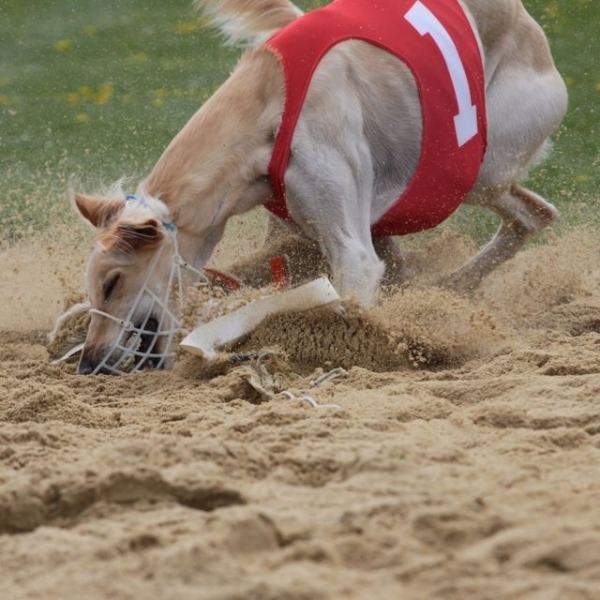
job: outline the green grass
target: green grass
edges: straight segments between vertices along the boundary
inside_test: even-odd
[[[49,208],[53,218],[67,205],[56,198],[64,198],[68,180],[74,178],[84,187],[96,187],[127,175],[136,178],[148,170],[174,135],[226,77],[240,52],[220,47],[215,33],[203,28],[187,0],[126,0],[97,2],[93,0],[62,0],[50,3],[44,0],[3,0],[0,10],[0,36],[8,42],[0,45],[0,109],[2,116],[0,171],[4,182],[0,213],[6,237],[24,222],[46,224]]]
[[[600,15],[595,0],[526,0],[525,4],[546,31],[557,66],[566,81],[569,92],[569,110],[562,126],[554,138],[555,143],[553,152],[548,160],[532,173],[529,183],[544,196],[552,200],[562,210],[566,223],[586,223],[591,221],[600,225],[599,201],[600,197]]]
[[[3,0],[0,6],[0,152],[0,175],[3,183],[0,194],[0,240],[13,239],[22,229],[42,227],[57,219],[70,219],[65,191],[71,178],[89,190],[129,174],[133,179],[146,174],[175,133],[222,82],[234,66],[240,50],[222,47],[216,34],[202,25],[189,0],[57,0]],[[568,82],[571,96],[570,112],[556,138],[555,150],[550,159],[531,176],[531,185],[558,204],[567,223],[598,221],[597,199],[600,180],[600,147],[598,127],[600,92],[600,72],[596,64],[600,55],[598,10],[590,0],[526,0],[525,4],[544,27],[550,37],[557,64]],[[454,221],[479,238],[492,227],[491,219],[464,210]],[[307,0],[297,3],[305,9],[325,2]]]

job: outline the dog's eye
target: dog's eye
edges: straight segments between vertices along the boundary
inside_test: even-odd
[[[105,283],[103,288],[104,300],[106,302],[109,300],[121,278],[121,273],[116,273],[108,279]]]

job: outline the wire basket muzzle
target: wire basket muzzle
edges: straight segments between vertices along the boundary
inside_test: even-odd
[[[176,238],[173,234],[173,254],[168,272],[159,287],[150,285],[156,270],[168,251],[169,245],[163,243],[156,253],[149,267],[144,283],[131,304],[126,317],[121,319],[99,309],[91,308],[89,313],[118,323],[118,332],[114,340],[108,347],[102,359],[95,367],[91,374],[110,374],[121,375],[135,373],[149,368],[160,369],[169,367],[174,357],[172,349],[174,339],[180,331],[180,316],[183,303],[183,293],[182,268],[193,272],[205,280],[204,275],[181,259],[177,247]]]

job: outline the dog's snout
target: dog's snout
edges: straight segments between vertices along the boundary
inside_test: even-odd
[[[90,361],[86,361],[80,360],[78,367],[78,374],[83,375],[89,375],[93,373],[95,369],[95,367]]]
[[[84,347],[78,366],[78,374],[83,375],[89,375],[103,371],[98,371],[98,367],[103,359],[102,353],[96,351],[96,349],[89,349]]]

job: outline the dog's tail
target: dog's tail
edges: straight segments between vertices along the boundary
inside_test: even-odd
[[[255,45],[259,44],[279,29],[303,14],[290,0],[196,0],[195,4],[200,10],[212,19],[212,24],[221,30],[229,43],[245,42]]]

